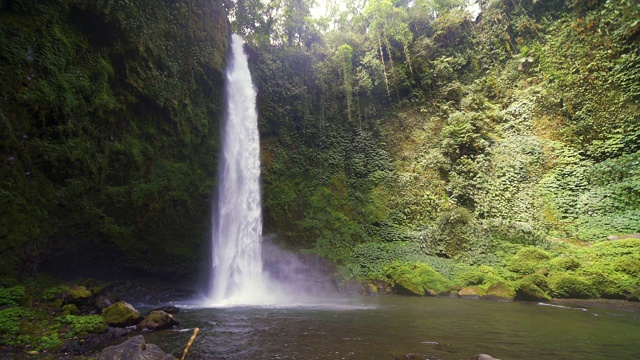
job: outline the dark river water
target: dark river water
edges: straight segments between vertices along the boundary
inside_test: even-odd
[[[357,297],[314,306],[280,307],[183,308],[177,315],[181,324],[179,329],[144,334],[147,342],[157,344],[165,351],[180,357],[195,327],[200,328],[200,332],[189,352],[187,359],[390,359],[411,353],[415,359],[468,359],[475,354],[485,353],[501,359],[640,359],[640,313],[598,308],[572,308],[521,302],[509,303],[426,297],[383,296],[379,297]]]

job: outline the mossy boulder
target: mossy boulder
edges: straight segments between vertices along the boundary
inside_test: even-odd
[[[533,275],[526,276],[519,281],[516,286],[515,297],[516,300],[531,301],[550,301],[551,299],[547,291],[548,286],[546,277],[539,274],[531,274]]]
[[[515,291],[512,286],[509,285],[505,282],[496,282],[498,283],[491,284],[488,288],[484,297],[484,298],[504,302],[512,302],[515,298]]]
[[[88,290],[85,286],[79,285],[75,285],[70,287],[69,287],[67,292],[69,299],[73,300],[77,300],[80,301],[88,299],[92,294],[90,290]]]
[[[455,281],[460,284],[464,286],[485,285],[484,287],[485,289],[491,284],[499,282],[504,281],[496,269],[490,266],[484,265],[480,265],[482,266],[473,267],[462,272],[458,274]]]
[[[138,311],[131,305],[123,301],[120,301],[102,310],[102,316],[104,320],[109,326],[120,327],[124,327],[132,325],[136,325],[143,319],[140,315]]]
[[[458,296],[459,296],[464,299],[471,299],[475,300],[480,299],[486,294],[480,287],[476,286],[470,286],[472,287],[467,287],[463,288],[458,292]]]
[[[386,276],[390,279],[392,284],[401,292],[405,290],[412,294],[423,296],[424,295],[436,295],[447,294],[451,286],[449,281],[427,264],[419,262],[413,263],[402,263],[397,261],[385,267]]]
[[[595,286],[583,277],[569,273],[554,273],[549,276],[549,285],[554,297],[565,298],[595,298],[599,295]]]
[[[159,310],[152,311],[137,325],[136,330],[140,331],[145,330],[158,330],[170,328],[179,325],[179,323],[173,315],[163,311]]]

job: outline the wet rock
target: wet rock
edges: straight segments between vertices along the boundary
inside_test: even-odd
[[[179,325],[179,323],[173,315],[163,311],[159,310],[154,310],[149,313],[144,320],[139,323],[136,328],[137,331],[148,330],[158,330],[170,328]]]
[[[133,308],[133,306],[123,301],[120,301],[102,310],[102,316],[107,324],[111,326],[118,327],[124,327],[132,325],[136,325],[143,319],[137,310]]]
[[[477,354],[470,358],[470,360],[501,360],[486,354]]]
[[[146,344],[143,335],[138,335],[118,345],[108,347],[103,350],[96,356],[96,360],[173,360],[177,358],[169,354],[165,354],[160,348],[152,344]]]

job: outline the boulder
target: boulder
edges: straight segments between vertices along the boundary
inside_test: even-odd
[[[111,326],[118,327],[124,327],[138,324],[142,319],[142,318],[137,310],[133,308],[133,306],[123,301],[120,301],[102,310],[102,316],[107,324]]]
[[[101,310],[102,310],[110,306],[117,301],[113,301],[113,299],[108,296],[103,294],[100,294],[96,296],[94,303],[95,307]]]
[[[88,304],[92,295],[91,291],[84,286],[78,285],[74,285],[76,286],[71,286],[67,288],[63,295],[63,299],[65,303],[70,303],[78,305],[83,306]]]
[[[496,282],[498,283],[491,284],[487,290],[486,294],[484,298],[497,301],[506,302],[510,302],[514,301],[515,295],[515,291],[504,282]]]
[[[165,354],[158,346],[151,344],[146,344],[143,335],[138,335],[118,345],[108,347],[101,351],[95,358],[97,360],[175,360],[176,358],[169,354]]]
[[[462,289],[458,292],[459,296],[464,299],[481,299],[484,294],[484,293],[480,288],[476,287],[466,287]]]
[[[179,323],[172,314],[159,310],[154,310],[149,313],[144,320],[143,320],[137,325],[136,330],[140,331],[145,330],[158,330],[170,328],[174,326],[179,325]]]
[[[529,282],[522,282],[516,291],[515,295],[515,299],[519,300],[528,301],[534,301],[543,302],[550,301],[551,297],[544,291],[540,287],[533,283]]]
[[[470,358],[470,360],[501,360],[486,354],[477,354]]]

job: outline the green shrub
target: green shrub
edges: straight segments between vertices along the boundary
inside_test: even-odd
[[[21,329],[23,322],[32,319],[32,315],[30,311],[22,308],[12,307],[0,311],[0,342],[5,345],[12,346],[23,346],[29,344],[24,337],[20,337],[21,333]]]
[[[68,325],[68,331],[65,336],[68,338],[91,333],[101,333],[106,331],[107,326],[102,316],[98,315],[79,316],[75,315],[63,315],[56,320],[63,324]]]
[[[367,281],[372,281],[385,279],[385,266],[390,264],[395,261],[404,262],[419,262],[426,263],[447,279],[451,279],[456,271],[457,266],[453,260],[424,254],[420,244],[413,242],[390,242],[386,243],[378,242],[367,242],[356,246],[353,252],[349,263],[346,267],[347,276]]]
[[[0,306],[18,306],[24,301],[25,297],[25,286],[14,286],[9,288],[0,288]]]
[[[41,298],[46,301],[53,301],[58,299],[62,299],[65,293],[69,292],[69,288],[66,286],[56,286],[58,287],[54,287],[46,289],[42,294]]]

